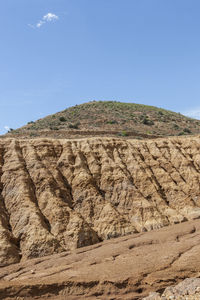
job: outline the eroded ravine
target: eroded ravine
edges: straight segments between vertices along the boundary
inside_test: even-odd
[[[199,193],[200,171],[200,137],[160,139],[145,141],[115,139],[111,138],[95,138],[78,140],[46,139],[20,140],[10,139],[0,140],[0,232],[1,240],[0,263],[2,265],[15,263],[28,258],[39,257],[94,244],[107,239],[138,232],[148,231],[172,224],[194,219],[200,218],[200,197]]]

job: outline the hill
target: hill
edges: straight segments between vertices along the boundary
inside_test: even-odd
[[[107,135],[108,136],[132,136],[141,138],[146,137],[153,137],[170,136],[194,134],[198,134],[200,131],[200,121],[195,119],[189,118],[183,115],[157,107],[132,103],[127,103],[111,101],[93,101],[68,108],[62,111],[48,116],[35,122],[31,121],[26,125],[9,133],[9,135],[33,137],[41,136],[58,137],[70,137],[70,135],[85,136]]]

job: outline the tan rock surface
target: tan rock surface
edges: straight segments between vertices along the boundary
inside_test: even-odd
[[[200,173],[200,136],[151,140],[146,141],[99,138],[72,140],[46,139],[24,140],[8,139],[0,140],[0,295],[0,299],[44,299],[51,297],[50,299],[106,299],[140,299],[152,292],[159,291],[188,277],[198,277],[200,273],[199,253],[200,247],[200,225],[199,221],[200,215],[200,195],[199,191]]]
[[[1,194],[0,211],[0,233],[1,239],[0,260],[1,266],[29,258],[39,257],[94,244],[100,241],[133,233],[147,231],[183,221],[195,219],[200,217],[200,197],[199,192],[200,172],[200,136],[196,137],[160,139],[149,141],[126,140],[107,138],[100,138],[77,140],[52,140],[48,139],[20,140],[10,139],[0,140],[0,190]]]
[[[159,293],[153,292],[147,297],[143,298],[143,300],[169,300],[167,299],[174,300],[182,300],[180,299],[185,300],[183,299],[190,300],[196,300],[200,299],[200,278],[188,278],[176,285],[171,287],[167,287],[161,296]]]
[[[188,277],[196,277],[200,276],[200,262],[199,258],[200,246],[200,221],[196,220],[170,226],[154,231],[129,235],[125,237],[121,237],[90,246],[41,258],[32,259],[16,264],[0,268],[0,299],[16,299],[20,300],[41,299],[61,300],[88,299],[99,299],[108,300],[115,299],[128,300],[141,299],[146,296],[152,291],[162,291],[167,287],[176,284]],[[168,289],[168,295],[172,295],[174,289]],[[189,289],[192,294],[192,285]]]

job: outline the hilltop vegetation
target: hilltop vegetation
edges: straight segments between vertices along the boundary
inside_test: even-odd
[[[132,132],[139,137],[143,135],[156,136],[169,136],[178,135],[197,134],[200,130],[200,121],[182,115],[174,112],[152,106],[131,103],[127,103],[111,101],[93,101],[68,108],[62,111],[38,120],[34,122],[31,121],[26,125],[21,128],[12,131],[12,134],[23,134],[37,136],[47,131],[52,131],[56,137],[59,131],[67,131],[73,134],[79,132],[80,134],[86,132],[104,132],[108,134],[114,131],[117,135],[126,136]]]

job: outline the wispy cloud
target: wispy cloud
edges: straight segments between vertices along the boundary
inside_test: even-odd
[[[37,29],[38,28],[40,28],[45,22],[41,20],[36,24]]]
[[[183,114],[190,117],[198,119],[200,119],[200,107],[196,107],[198,108],[191,109],[183,112],[181,113]]]
[[[60,18],[57,15],[49,12],[50,13],[48,13],[42,17],[43,18],[39,20],[36,25],[28,24],[28,26],[35,29],[35,28],[39,28],[45,24],[50,22],[54,22],[58,20]]]

